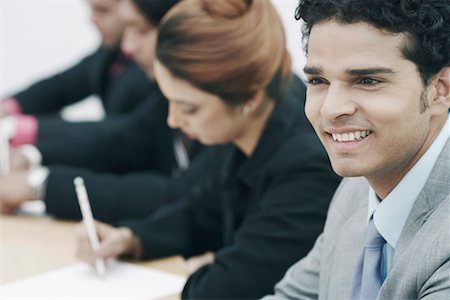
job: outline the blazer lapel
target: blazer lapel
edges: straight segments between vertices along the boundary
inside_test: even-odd
[[[393,264],[395,264],[397,257],[403,253],[422,226],[426,221],[428,217],[439,204],[449,195],[450,189],[450,174],[449,170],[450,160],[450,140],[448,140],[435,165],[423,189],[416,200],[408,217],[397,244],[393,260]]]
[[[418,270],[424,267],[425,262],[417,261],[418,257],[426,257],[431,255],[434,240],[443,234],[436,231],[436,220],[428,224],[427,220],[444,201],[448,201],[450,190],[450,174],[449,170],[450,158],[450,143],[448,140],[436,163],[423,189],[416,200],[409,215],[401,234],[395,250],[392,267],[380,291],[379,299],[410,299],[420,288],[421,281],[426,281],[426,278],[419,278],[421,274],[417,274]],[[424,226],[426,223],[431,226]],[[446,217],[441,220],[445,221]],[[438,215],[442,213],[438,211]]]

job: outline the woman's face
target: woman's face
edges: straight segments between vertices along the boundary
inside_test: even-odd
[[[155,76],[161,90],[169,102],[169,113],[167,122],[170,127],[180,129],[191,138],[199,140],[203,144],[208,145],[221,144],[235,141],[244,135],[249,121],[248,116],[242,112],[242,106],[232,108],[226,105],[225,102],[215,95],[201,90],[195,87],[188,82],[173,76],[167,68],[157,61],[154,66]]]

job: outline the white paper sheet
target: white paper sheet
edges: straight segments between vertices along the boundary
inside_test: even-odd
[[[5,285],[1,287],[0,299],[123,299],[154,299],[180,293],[186,281],[184,277],[157,270],[123,262],[114,262],[108,266],[105,276],[101,277],[97,275],[92,267],[84,263],[78,263],[68,267],[11,283]]]

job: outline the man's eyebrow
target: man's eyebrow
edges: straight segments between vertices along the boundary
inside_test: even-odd
[[[303,70],[303,71],[305,74],[314,75],[318,75],[322,74],[323,71],[322,70],[320,67],[313,67],[305,66]]]
[[[348,69],[347,68],[346,73],[353,76],[361,76],[377,74],[392,74],[396,73],[393,69],[389,68],[381,67],[374,67],[372,68],[352,69]],[[321,67],[307,66],[305,66],[303,70],[304,73],[310,75],[319,75],[323,74],[323,71]]]
[[[381,67],[374,67],[374,68],[354,69],[347,69],[346,72],[347,73],[353,76],[361,76],[377,74],[392,74],[396,72],[393,69]]]

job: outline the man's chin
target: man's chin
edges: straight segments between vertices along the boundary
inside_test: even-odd
[[[365,174],[364,170],[361,168],[355,167],[354,165],[350,164],[335,163],[331,163],[333,171],[338,175],[342,177],[357,177],[364,176]]]

